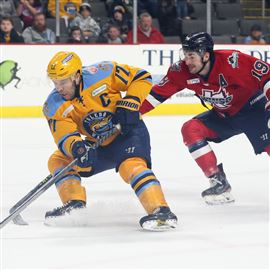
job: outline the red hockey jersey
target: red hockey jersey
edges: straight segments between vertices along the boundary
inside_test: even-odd
[[[262,90],[270,101],[270,65],[263,61],[238,51],[228,50],[214,50],[215,58],[211,71],[206,81],[202,76],[191,74],[185,62],[181,61],[174,63],[169,69],[166,76],[154,87],[141,107],[141,113],[145,113],[151,110],[155,107],[163,102],[174,94],[186,88],[194,91],[197,96],[204,102],[209,104],[222,115],[234,115],[246,104],[248,100],[258,92]]]

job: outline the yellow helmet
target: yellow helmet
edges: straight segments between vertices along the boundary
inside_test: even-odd
[[[47,69],[47,73],[50,79],[55,80],[62,80],[70,77],[74,74],[79,71],[81,74],[82,72],[82,63],[79,57],[76,53],[72,52],[68,52],[62,51],[56,54],[51,60],[48,65]]]

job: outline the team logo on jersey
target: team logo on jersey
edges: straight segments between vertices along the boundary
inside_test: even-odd
[[[238,68],[238,61],[239,55],[238,57],[238,52],[233,52],[232,55],[231,54],[228,58],[228,62],[232,67],[233,69]]]
[[[102,70],[105,71],[109,71],[111,68],[111,66],[105,62],[102,63],[97,66]]]
[[[179,61],[174,63],[173,63],[170,68],[172,72],[173,71],[180,71],[181,69],[181,62],[183,61]]]
[[[225,109],[231,106],[230,103],[232,101],[233,97],[233,95],[230,95],[227,93],[225,88],[220,87],[220,89],[218,92],[212,91],[214,90],[204,89],[202,91],[202,95],[200,95],[200,98],[204,101],[209,103],[217,108],[221,109]]]
[[[46,117],[49,113],[49,107],[47,102],[45,102],[43,106],[43,112],[45,116],[46,114]]]
[[[113,127],[112,121],[111,121],[113,114],[112,112],[106,111],[101,111],[99,112],[92,112],[87,115],[83,120],[83,126],[89,135],[96,139],[99,139],[108,133]]]
[[[89,73],[93,75],[93,74],[97,73],[98,69],[98,68],[94,66],[89,66],[91,67],[87,67],[86,69]]]

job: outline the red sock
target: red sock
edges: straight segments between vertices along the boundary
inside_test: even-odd
[[[264,150],[265,150],[265,151],[270,157],[270,145],[269,145],[267,146],[266,146]]]
[[[182,130],[182,134],[185,145],[187,146],[193,158],[204,173],[208,177],[212,175],[218,171],[217,163],[217,159],[215,154],[208,143],[206,138],[217,138],[218,136],[214,131],[205,126],[202,122],[197,119],[191,119],[183,125]]]

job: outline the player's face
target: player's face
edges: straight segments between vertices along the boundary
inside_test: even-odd
[[[198,53],[194,52],[184,52],[184,60],[191,74],[195,74],[200,71],[203,66],[202,60],[200,55]]]
[[[72,100],[75,96],[75,91],[76,87],[75,84],[75,80],[71,78],[66,78],[68,79],[60,80],[55,80],[53,81],[56,89],[62,97],[66,100]]]

